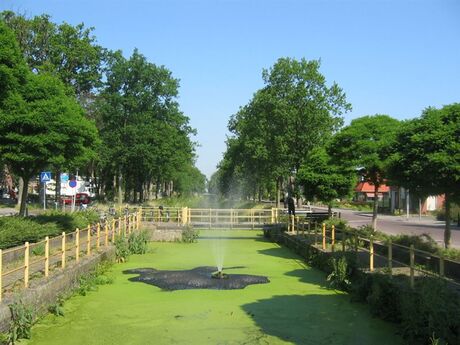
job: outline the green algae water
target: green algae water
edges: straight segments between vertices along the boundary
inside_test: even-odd
[[[211,230],[201,231],[198,243],[191,244],[173,243],[151,243],[148,254],[131,256],[128,262],[114,266],[111,273],[115,279],[113,284],[99,287],[98,291],[91,292],[86,296],[76,296],[67,301],[64,306],[65,316],[60,318],[50,314],[33,327],[31,340],[22,341],[21,344],[47,345],[80,344],[88,345],[121,344],[371,344],[402,344],[401,339],[395,335],[396,328],[392,325],[371,317],[365,305],[350,303],[347,295],[327,288],[324,273],[304,265],[300,258],[285,248],[265,240],[260,231],[239,231],[229,230],[224,233],[225,240],[224,272],[261,275],[267,276],[271,282],[267,284],[250,285],[241,290],[188,290],[164,291],[154,286],[127,280],[134,275],[123,274],[123,270],[148,267],[164,270],[182,270],[202,266],[215,266],[212,243],[216,233]],[[228,271],[225,267],[235,267]]]

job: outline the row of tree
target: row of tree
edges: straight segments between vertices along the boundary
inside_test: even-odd
[[[354,120],[347,126],[342,128],[342,115],[351,108],[342,89],[335,83],[328,87],[325,78],[319,73],[320,62],[283,58],[278,60],[272,68],[263,72],[264,87],[256,92],[248,104],[241,108],[229,121],[229,129],[232,134],[227,141],[227,150],[209,184],[211,190],[228,196],[267,197],[276,200],[278,207],[282,190],[293,196],[324,201],[330,205],[333,200],[350,196],[359,176],[374,186],[376,197],[379,187],[384,183],[405,187],[419,197],[444,194],[446,214],[445,245],[450,245],[450,204],[460,200],[460,104],[452,104],[439,109],[427,108],[418,119],[399,121],[387,115],[365,116]],[[376,230],[378,198],[374,197],[373,226]]]
[[[29,18],[7,11],[0,15],[0,162],[25,184],[44,169],[52,169],[56,176],[57,198],[60,192],[60,172],[77,170],[96,181],[100,196],[110,200],[143,201],[151,195],[165,192],[189,193],[204,190],[205,178],[195,166],[195,144],[191,138],[195,131],[189,124],[189,118],[181,112],[177,101],[179,82],[167,68],[150,63],[136,48],[130,58],[125,58],[120,51],[111,51],[100,46],[93,35],[93,28],[85,28],[83,24],[73,26],[66,23],[56,24],[46,15]],[[27,188],[23,188],[21,210],[24,215]]]

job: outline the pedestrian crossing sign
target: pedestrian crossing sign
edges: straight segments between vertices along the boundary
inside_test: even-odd
[[[49,182],[51,179],[51,172],[41,172],[40,175],[40,182],[43,183]]]

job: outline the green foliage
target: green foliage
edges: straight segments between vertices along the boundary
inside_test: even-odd
[[[347,220],[340,218],[330,218],[326,220],[322,223],[325,223],[327,228],[329,228],[333,225],[334,225],[336,229],[345,230],[349,229]]]
[[[31,330],[32,326],[35,321],[35,312],[33,308],[24,304],[22,300],[18,300],[9,305],[11,315],[11,319],[12,319],[9,332],[9,341],[13,344],[20,339],[30,339],[31,335]]]
[[[47,236],[51,237],[59,235],[63,232],[70,232],[75,231],[75,228],[84,228],[90,223],[100,219],[95,211],[77,212],[71,214],[52,211],[50,211],[40,215],[27,218],[15,217],[4,217],[0,218],[0,249],[4,249],[23,244],[27,241],[32,243],[41,241]],[[40,245],[31,250],[34,255],[44,255],[44,246]]]
[[[126,262],[130,254],[130,252],[127,238],[125,236],[121,235],[117,235],[115,238],[116,256],[116,261],[119,262]]]
[[[398,120],[394,119],[387,115],[376,115],[372,116],[365,116],[352,120],[350,125],[345,127],[333,137],[327,149],[329,153],[337,165],[341,166],[345,169],[359,169],[362,176],[365,180],[375,186],[375,189],[384,184],[387,177],[386,170],[386,161],[388,156],[389,148],[395,139],[397,130],[400,124]],[[373,213],[373,228],[376,230],[378,198],[374,198]]]
[[[333,201],[345,197],[350,196],[352,189],[356,183],[356,170],[345,167],[336,165],[324,148],[313,149],[310,154],[308,160],[301,166],[297,175],[298,183],[304,187],[304,193],[308,200],[314,200],[315,198],[324,202],[331,206]]]
[[[344,257],[337,258],[339,259],[333,258],[330,259],[330,264],[332,267],[332,272],[328,275],[327,280],[331,287],[346,291],[347,291],[351,283],[350,280],[351,270],[348,266],[347,259]]]
[[[458,315],[458,311],[460,307],[460,298],[458,294],[442,280],[433,278],[425,278],[420,280],[416,281],[415,289],[401,299],[402,303],[401,323],[403,335],[407,340],[409,344],[420,344],[426,342],[434,333],[441,343],[457,344],[460,343],[460,319]]]
[[[263,71],[264,88],[257,91],[251,101],[230,118],[228,127],[233,136],[227,140],[227,149],[219,166],[219,171],[211,180],[211,188],[227,196],[260,196],[265,189],[272,196],[281,189],[282,178],[298,171],[313,149],[322,145],[342,123],[341,115],[351,109],[351,105],[346,102],[345,92],[335,83],[327,87],[325,77],[319,72],[320,61],[315,60],[280,58],[270,69]]]
[[[36,223],[42,224],[55,223],[61,231],[68,232],[75,231],[76,228],[82,229],[86,227],[90,224],[95,223],[99,221],[99,216],[96,211],[88,210],[83,211],[79,212],[69,213],[65,213],[60,211],[56,211],[47,211],[36,216],[32,218]]]
[[[63,316],[65,315],[63,307],[65,300],[65,298],[61,295],[62,296],[58,296],[56,300],[53,304],[49,306],[48,311],[54,315],[57,316]]]
[[[368,291],[367,302],[370,306],[370,310],[373,315],[388,321],[399,322],[401,318],[401,309],[400,305],[401,293],[401,286],[398,285],[396,279],[390,279],[388,275],[378,274],[373,274],[371,280],[371,285]]]
[[[439,109],[431,107],[424,110],[420,118],[405,122],[398,134],[392,149],[392,154],[389,161],[389,170],[391,179],[396,183],[409,189],[414,194],[422,196],[445,194],[445,209],[446,221],[444,239],[446,249],[450,244],[450,207],[453,202],[460,202],[460,191],[458,187],[460,178],[460,103],[455,103]]]
[[[61,232],[57,225],[52,223],[40,224],[30,219],[26,219],[18,217],[0,217],[0,249],[8,248],[24,244],[24,242],[37,242],[43,239],[47,236],[57,236]]]
[[[42,244],[37,245],[33,247],[32,252],[33,255],[36,256],[44,256],[45,254],[45,246],[42,242]]]
[[[193,226],[187,225],[186,227],[185,225],[182,231],[182,236],[181,241],[185,243],[195,243],[199,235],[199,230],[193,228]]]
[[[145,254],[147,250],[147,243],[149,238],[148,236],[148,232],[144,230],[144,231],[137,232],[133,232],[129,235],[128,240],[128,249],[131,255],[132,254]]]

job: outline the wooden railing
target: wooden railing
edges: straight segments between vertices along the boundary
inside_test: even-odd
[[[113,244],[117,235],[128,234],[140,228],[141,214],[140,210],[133,213],[110,221],[89,225],[83,229],[77,229],[73,232],[69,233],[62,232],[61,235],[51,238],[47,236],[44,240],[34,243],[25,242],[24,245],[4,250],[0,250],[0,301],[1,301],[5,290],[15,290],[23,288],[28,288],[30,280],[36,277],[48,277],[51,271],[57,269],[65,270],[67,265],[72,261],[79,262],[82,257],[91,255],[94,251],[99,252],[102,248]]]

